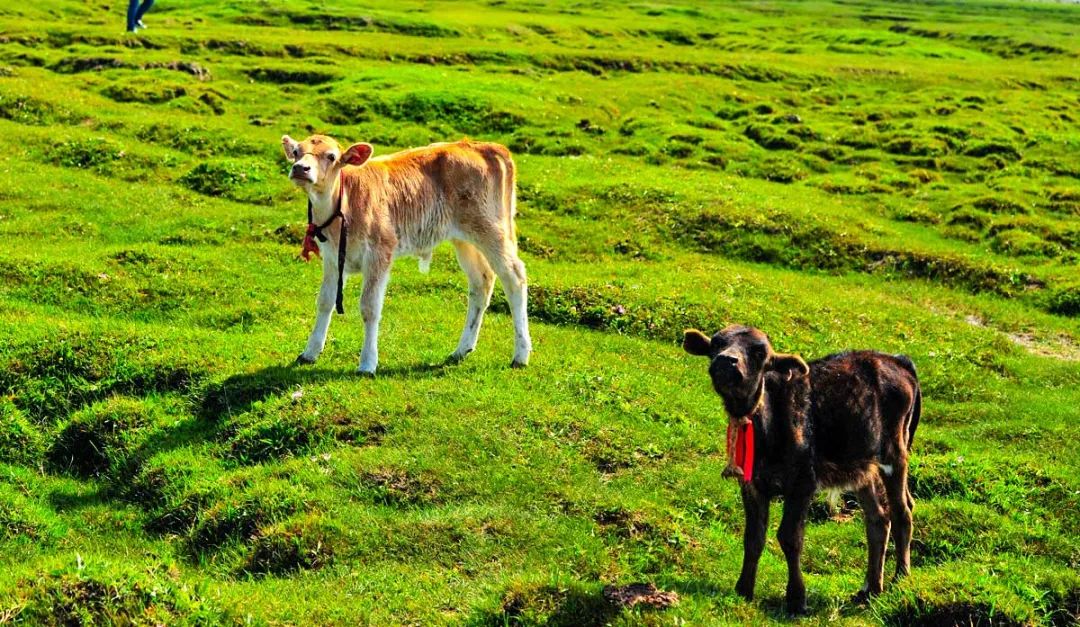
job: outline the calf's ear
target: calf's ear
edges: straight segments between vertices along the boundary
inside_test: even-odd
[[[805,361],[799,355],[774,353],[770,358],[766,368],[785,376],[788,381],[794,378],[806,376],[809,372],[809,368]]]
[[[364,143],[356,143],[349,147],[342,155],[340,161],[341,165],[348,165],[359,166],[364,164],[373,155],[373,148],[370,144]]]
[[[296,155],[299,145],[300,144],[287,135],[283,135],[281,139],[284,152],[286,157],[290,162],[294,162],[297,158]]]
[[[711,348],[711,340],[703,333],[696,329],[689,329],[684,331],[683,346],[684,350],[691,355],[702,356],[709,356]]]

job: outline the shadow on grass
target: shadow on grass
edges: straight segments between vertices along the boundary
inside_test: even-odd
[[[361,374],[352,369],[333,369],[293,363],[283,366],[270,366],[253,372],[233,375],[222,381],[209,385],[203,394],[199,409],[199,417],[205,419],[218,419],[246,412],[257,402],[301,385],[338,380],[361,380],[367,378],[397,378],[420,379],[442,376],[453,363],[449,360],[438,364],[421,364],[380,369],[374,376]]]
[[[746,601],[734,591],[737,572],[728,580],[721,578],[717,580],[688,579],[663,582],[664,587],[675,590],[680,596],[690,597],[694,596],[715,598],[728,597],[733,603],[756,607],[771,620],[780,623],[796,623],[804,618],[817,616],[827,604],[824,600],[811,593],[808,599],[808,612],[806,616],[798,616],[787,613],[785,596],[781,594],[762,594],[761,582],[754,601]],[[844,617],[856,614],[865,609],[854,605],[851,610],[844,613]]]
[[[53,490],[48,493],[47,499],[51,508],[57,512],[80,509],[105,503],[106,499],[100,489],[81,489],[73,490],[61,488]]]

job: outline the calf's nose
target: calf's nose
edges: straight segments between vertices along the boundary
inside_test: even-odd
[[[307,174],[310,170],[310,166],[301,163],[297,163],[293,165],[292,170],[294,174]]]
[[[739,359],[733,356],[719,353],[713,361],[710,369],[713,375],[718,376],[724,380],[730,382],[736,382],[742,378],[742,374],[738,367]]]

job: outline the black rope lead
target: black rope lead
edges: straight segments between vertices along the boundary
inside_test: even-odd
[[[313,206],[309,197],[308,204],[308,226],[309,230],[319,242],[327,242],[327,237],[322,231],[340,216],[341,222],[338,252],[338,269],[337,286],[335,302],[337,314],[344,315],[343,298],[343,284],[346,255],[347,235],[348,229],[347,220],[342,211],[342,191],[339,182],[339,189],[334,213],[323,224],[315,225],[313,221]]]
[[[341,218],[341,222],[338,253],[338,271],[336,301],[336,310],[339,315],[344,315],[343,300],[343,283],[346,255],[347,233],[347,221],[344,215],[341,211],[339,206],[337,213]]]

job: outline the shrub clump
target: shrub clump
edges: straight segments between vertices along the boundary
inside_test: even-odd
[[[991,155],[997,155],[1010,160],[1020,160],[1022,156],[1018,149],[1010,144],[1002,142],[988,142],[974,145],[968,148],[964,152],[965,155],[976,157],[983,157]]]
[[[1019,202],[1010,198],[993,196],[987,196],[975,200],[970,204],[975,208],[995,214],[1024,214],[1029,213],[1028,208]]]
[[[0,119],[10,120],[19,124],[39,126],[46,126],[54,124],[76,124],[82,117],[73,112],[33,97],[0,93]]]
[[[743,134],[760,146],[769,150],[793,150],[799,147],[800,143],[797,137],[780,133],[774,127],[760,124],[751,124],[746,127]]]
[[[160,351],[148,351],[149,346],[157,346],[153,340],[144,341],[129,337],[64,332],[57,334],[33,339],[14,346],[0,347],[0,394],[11,395],[16,406],[38,423],[52,423],[84,405],[112,394],[187,391],[201,378],[201,373],[175,361],[174,357]]]
[[[252,547],[241,569],[242,573],[282,575],[302,570],[311,570],[323,567],[333,560],[340,532],[328,525],[318,514],[274,524],[260,529],[252,540]]]
[[[377,442],[386,428],[377,416],[354,415],[344,408],[336,405],[327,405],[305,398],[300,400],[276,399],[254,403],[250,413],[238,419],[240,425],[227,442],[229,458],[240,464],[254,464],[311,452],[337,442],[348,442],[355,445]]]
[[[240,189],[250,184],[262,182],[265,178],[261,171],[248,162],[228,160],[227,161],[202,162],[181,177],[180,182],[191,190],[210,196],[223,196],[234,197]]]
[[[1046,298],[1047,308],[1050,312],[1061,315],[1075,317],[1080,317],[1080,285],[1064,286],[1051,290]]]
[[[601,593],[579,582],[561,585],[526,583],[513,583],[504,595],[499,608],[489,619],[489,624],[540,624],[554,626],[599,626],[609,624],[621,611],[604,598]]]
[[[102,90],[103,95],[117,102],[128,103],[161,104],[187,95],[187,91],[183,86],[146,82],[146,86],[123,85],[117,84],[111,85]]]
[[[946,151],[944,145],[940,140],[917,137],[899,137],[886,142],[883,147],[885,151],[894,154],[916,156],[942,156]]]
[[[127,462],[140,436],[140,431],[151,424],[151,416],[145,405],[139,401],[122,397],[115,397],[93,405],[78,413],[62,427],[48,454],[51,464],[55,467],[82,477],[96,477],[110,470],[119,471]]]
[[[52,145],[48,151],[48,155],[56,164],[66,167],[99,169],[124,157],[123,147],[114,141],[104,138],[93,138],[85,140],[70,139]]]
[[[396,120],[409,121],[421,124],[445,123],[455,129],[470,133],[501,133],[510,132],[525,124],[525,118],[509,112],[496,110],[489,104],[472,97],[457,96],[440,92],[411,92],[392,100],[375,100],[372,104],[373,110],[377,113]]]
[[[1061,249],[1057,246],[1045,241],[1037,235],[1021,229],[1005,229],[996,233],[990,242],[991,248],[998,252],[1012,255],[1025,256],[1055,256],[1061,253]]]
[[[179,512],[181,520],[187,516],[192,524],[187,536],[187,547],[192,555],[199,555],[208,550],[217,548],[233,540],[252,537],[260,527],[279,521],[307,508],[307,504],[294,486],[283,481],[274,480],[243,491],[233,491],[229,493],[207,498],[196,493],[193,497],[180,503],[180,507],[188,506],[186,510]]]
[[[175,569],[160,568],[150,573],[101,567],[69,567],[30,579],[22,579],[16,586],[14,607],[7,609],[16,614],[20,622],[42,626],[103,625],[241,624],[238,618],[230,616],[205,599],[193,588],[177,581]]]

